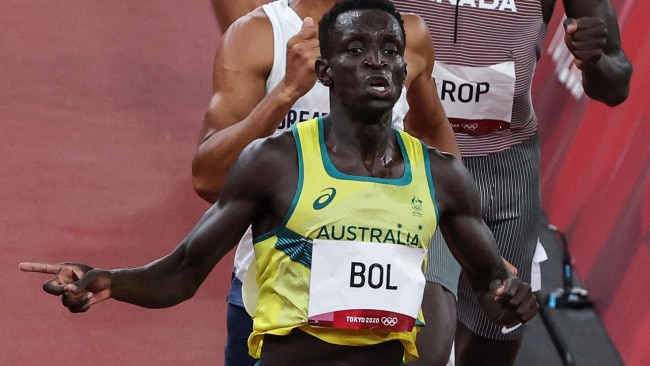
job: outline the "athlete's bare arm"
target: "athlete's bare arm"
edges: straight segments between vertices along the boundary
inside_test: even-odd
[[[462,267],[479,298],[486,315],[499,324],[506,325],[530,320],[537,313],[539,306],[530,289],[530,285],[523,282],[507,270],[497,248],[496,242],[491,231],[482,219],[477,189],[472,177],[460,160],[448,154],[442,154],[432,149],[429,154],[431,163],[433,178],[436,183],[436,201],[440,214],[439,227],[452,253]]]
[[[576,59],[576,66],[582,70],[584,90],[589,97],[611,106],[618,105],[627,99],[629,92],[629,86],[632,73],[632,65],[622,48],[619,27],[614,8],[610,0],[593,0],[589,1],[577,0],[563,0],[565,11],[568,19],[565,23],[565,43]],[[546,21],[550,19],[553,7],[550,3],[556,0],[545,0],[544,17]]]
[[[266,94],[265,84],[273,62],[273,35],[270,22],[262,10],[256,10],[235,22],[227,31],[216,53],[213,74],[213,96],[199,135],[199,141],[192,164],[194,188],[201,197],[210,202],[215,202],[219,196],[224,181],[235,160],[244,147],[254,139],[272,134],[298,98],[307,92],[315,83],[314,61],[320,54],[317,37],[317,31],[311,19],[306,21],[301,31],[289,40],[287,54],[287,72],[283,81],[273,90]]]
[[[72,263],[48,263],[26,262],[20,264],[19,269],[28,272],[39,272],[52,274],[56,276],[44,284],[43,289],[50,294],[62,297],[63,305],[74,313],[87,311],[94,304],[111,298],[148,308],[160,308],[169,307],[191,298],[219,260],[229,252],[239,240],[248,226],[245,222],[245,205],[235,202],[238,206],[231,205],[226,208],[216,205],[210,208],[189,235],[176,248],[173,252],[142,267],[110,270],[96,269],[84,264]]]
[[[247,228],[257,219],[262,230],[269,230],[269,225],[278,225],[291,203],[297,180],[297,162],[295,145],[290,135],[281,140],[275,138],[266,143],[254,143],[244,152],[232,169],[232,173],[224,185],[224,191],[220,200],[208,210],[194,228],[172,252],[142,267],[110,270],[96,269],[84,264],[74,263],[51,263],[25,262],[18,265],[22,271],[48,273],[56,276],[43,285],[44,290],[53,295],[62,296],[63,304],[72,312],[85,312],[94,304],[110,298],[148,308],[158,308],[169,307],[191,298],[217,263],[237,244]],[[288,161],[279,162],[273,158],[274,153],[288,156]],[[249,179],[257,174],[269,179]],[[280,146],[284,146],[285,151],[275,151]],[[285,144],[271,143],[284,140]]]
[[[434,49],[431,36],[426,24],[420,16],[410,13],[402,13],[404,21],[407,38],[405,54],[404,58],[407,63],[407,78],[406,82],[408,103],[410,108],[404,122],[405,130],[425,142],[428,146],[432,146],[460,157],[460,153],[455,139],[453,130],[445,114],[437,92],[435,83],[431,75],[435,60]]]

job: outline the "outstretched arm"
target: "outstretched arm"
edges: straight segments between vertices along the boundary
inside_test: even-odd
[[[564,0],[564,4],[567,18],[564,24],[566,32],[565,41],[568,48],[574,56],[576,65],[583,73],[583,87],[587,95],[591,98],[602,102],[610,106],[618,105],[627,99],[629,92],[630,80],[632,73],[632,65],[622,48],[621,43],[619,26],[614,9],[610,0],[595,0],[591,1],[575,0]]]
[[[404,122],[405,130],[420,139],[428,145],[460,157],[460,152],[457,145],[453,130],[444,111],[437,92],[435,82],[431,76],[435,58],[433,45],[431,36],[426,24],[420,16],[406,12],[403,16],[407,38],[405,57],[407,64],[407,98],[409,105],[409,111]]]
[[[471,283],[487,316],[497,323],[503,325],[509,325],[530,320],[537,312],[539,307],[529,285],[507,270],[502,259],[491,231],[482,219],[476,186],[470,174],[459,159],[437,153],[430,153],[434,181],[436,181],[436,202],[439,206],[440,218],[440,229],[451,251],[460,264]]]
[[[25,262],[18,265],[22,271],[48,273],[56,276],[44,283],[43,289],[53,295],[62,295],[63,304],[72,312],[85,312],[94,304],[111,298],[148,308],[161,308],[175,305],[192,297],[217,262],[233,247],[244,232],[247,226],[235,226],[227,231],[223,221],[223,210],[214,205],[206,213],[194,229],[173,252],[144,266],[137,268],[106,270],[93,268],[84,264],[70,263],[53,264],[49,263]],[[228,219],[241,218],[237,216]]]
[[[312,88],[316,80],[314,65],[315,59],[320,55],[316,28],[311,18],[305,19],[301,31],[287,42],[287,72],[282,82],[266,95],[266,80],[273,64],[273,33],[268,19],[262,11],[255,11],[234,23],[226,33],[216,53],[213,74],[213,96],[200,131],[198,144],[192,163],[193,184],[196,191],[201,197],[210,202],[215,202],[220,195],[222,186],[230,169],[243,148],[254,139],[271,135],[290,110],[296,100]]]
[[[56,276],[44,284],[43,289],[50,294],[62,296],[64,305],[72,312],[83,312],[89,309],[91,305],[110,298],[149,308],[169,307],[191,298],[216,264],[235,246],[249,225],[263,212],[267,215],[267,209],[261,210],[262,205],[269,200],[264,196],[266,192],[260,189],[260,179],[249,179],[257,173],[272,176],[273,164],[262,157],[242,153],[243,163],[234,165],[233,172],[224,186],[224,193],[219,202],[211,207],[187,236],[171,253],[142,267],[110,270],[96,269],[83,264],[67,263],[58,264],[26,262],[20,264],[19,268],[24,271],[54,274]]]

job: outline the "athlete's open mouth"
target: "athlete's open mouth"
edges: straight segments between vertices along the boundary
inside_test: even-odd
[[[377,76],[374,76],[369,78],[369,85],[372,90],[376,92],[379,96],[383,96],[390,91],[390,84],[386,78]]]
[[[387,89],[386,85],[385,85],[381,83],[375,82],[371,82],[371,87],[376,90],[379,91],[384,91]]]

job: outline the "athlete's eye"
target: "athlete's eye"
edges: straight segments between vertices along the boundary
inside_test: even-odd
[[[383,49],[383,53],[389,55],[395,55],[399,54],[399,49],[396,45],[391,42],[385,44]]]
[[[348,53],[354,55],[358,55],[364,52],[364,44],[358,40],[351,40],[347,45],[347,49]]]

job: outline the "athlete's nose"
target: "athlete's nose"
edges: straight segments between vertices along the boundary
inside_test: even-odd
[[[380,49],[371,49],[367,54],[363,61],[364,66],[379,69],[386,67],[386,63],[383,58]]]

